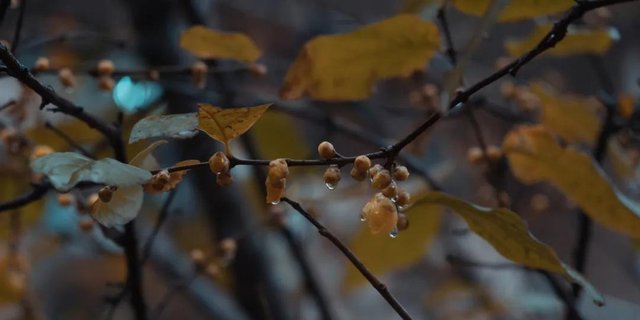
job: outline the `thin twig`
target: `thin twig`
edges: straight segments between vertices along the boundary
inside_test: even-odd
[[[61,130],[53,125],[48,121],[46,121],[45,124],[45,128],[49,129],[50,130],[61,138],[66,142],[73,148],[80,152],[81,153],[85,156],[93,159],[95,157],[78,143],[71,138],[71,137]]]
[[[403,319],[411,319],[411,317],[405,309],[389,291],[387,287],[374,275],[369,271],[366,267],[345,244],[344,244],[323,225],[319,222],[298,203],[285,197],[281,199],[306,218],[311,223],[315,226],[320,234],[332,242],[349,260],[369,282],[381,295],[398,314]]]
[[[167,218],[169,213],[169,208],[174,199],[176,194],[176,190],[174,188],[169,194],[165,200],[163,205],[160,211],[157,219],[150,234],[147,239],[143,247],[140,260],[140,265],[143,266],[148,259],[151,253],[151,251],[154,241]]]
[[[24,21],[24,17],[26,9],[27,0],[21,0],[19,4],[19,13],[14,33],[13,40],[11,43],[11,53],[15,53],[18,47],[20,39],[22,29]]]
[[[42,198],[46,193],[49,188],[46,186],[38,184],[34,184],[32,189],[25,193],[11,200],[1,203],[0,204],[0,212],[18,208],[27,205],[32,202],[36,201]]]

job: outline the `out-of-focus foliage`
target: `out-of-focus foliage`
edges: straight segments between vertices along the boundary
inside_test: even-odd
[[[603,28],[590,29],[586,28],[570,28],[564,39],[549,50],[544,53],[546,55],[560,57],[579,54],[596,54],[600,55],[609,50],[615,40],[617,40],[617,33],[615,29]],[[536,26],[530,35],[523,39],[515,40],[507,40],[504,45],[508,53],[513,57],[517,57],[527,52],[537,45],[549,32],[553,26],[548,24],[544,24]]]
[[[423,69],[425,65],[441,46],[437,27],[432,22],[424,21],[414,15],[399,15],[345,34],[316,37],[306,44],[287,73],[281,93],[284,99],[297,99],[307,94],[315,99],[329,101],[362,100],[370,96],[373,90],[373,85],[380,80],[393,77],[406,77],[415,71]]]
[[[560,13],[571,7],[575,2],[571,0],[510,0],[499,16],[498,21],[503,22],[510,22],[529,19],[537,17]],[[459,10],[467,14],[478,16],[483,16],[494,0],[453,0],[453,5]]]
[[[522,181],[526,183],[534,183],[542,181],[549,181],[558,188],[577,204],[592,218],[597,222],[607,227],[635,238],[640,236],[640,210],[637,203],[621,193],[615,188],[590,156],[570,147],[561,146],[551,132],[541,126],[522,126],[513,130],[505,137],[503,146],[514,174]]]
[[[235,32],[230,33],[213,30],[202,26],[194,26],[184,31],[181,36],[180,42],[180,46],[200,58],[209,59],[233,59],[241,61],[252,62],[258,59],[260,55],[260,50],[249,37],[244,34]]]

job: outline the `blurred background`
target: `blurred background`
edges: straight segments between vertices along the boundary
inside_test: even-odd
[[[331,141],[342,155],[369,153],[404,136],[436,109],[443,76],[453,67],[442,50],[422,71],[407,79],[382,81],[368,100],[350,103],[326,103],[307,100],[284,102],[277,97],[287,70],[305,42],[318,35],[345,32],[398,14],[409,5],[401,0],[340,1],[336,0],[129,0],[57,1],[25,0],[24,24],[16,57],[29,67],[40,57],[48,57],[53,71],[40,73],[39,78],[64,96],[109,121],[116,121],[122,111],[126,138],[133,123],[148,115],[195,112],[200,101],[226,107],[276,103],[251,131],[233,143],[239,158],[316,158],[316,147],[322,140]],[[144,245],[160,216],[165,218],[144,265],[144,292],[151,319],[393,319],[398,316],[337,250],[300,215],[285,205],[264,205],[262,168],[234,167],[234,186],[219,188],[209,170],[191,171],[173,192],[147,196],[137,223],[140,242]],[[322,180],[323,168],[292,168],[286,195],[300,203],[379,271],[380,279],[416,319],[563,319],[563,305],[542,275],[511,264],[466,228],[464,221],[445,211],[408,213],[410,226],[395,239],[370,236],[359,218],[361,207],[374,193],[368,185],[351,180],[345,167],[339,187],[329,191]],[[126,274],[122,251],[87,217],[85,204],[96,190],[74,190],[72,206],[53,191],[42,200],[0,216],[0,319],[134,319],[127,300],[118,299]],[[640,4],[631,2],[588,15],[581,23],[613,26],[620,38],[602,58],[583,54],[564,58],[540,57],[524,67],[516,78],[501,80],[478,93],[471,102],[487,145],[501,146],[503,135],[516,124],[537,122],[536,100],[526,88],[530,80],[548,84],[561,94],[626,96],[638,101]],[[555,249],[563,261],[571,261],[578,219],[576,206],[548,184],[523,185],[512,177],[503,158],[498,174],[487,174],[487,166],[470,164],[467,153],[479,143],[469,120],[455,111],[405,150],[417,166],[447,192],[485,206],[496,206],[492,184],[500,184],[512,209],[522,215],[534,236]],[[585,276],[607,297],[607,305],[598,309],[587,296],[576,303],[584,319],[635,319],[640,312],[640,259],[637,242],[595,225]],[[15,108],[0,113],[3,128],[15,128],[32,144],[51,146],[55,151],[78,150],[43,124],[49,122],[99,158],[111,156],[108,144],[82,123],[58,113],[40,112],[40,99],[10,76],[0,78],[0,104],[15,100]],[[242,32],[254,40],[263,53],[258,62],[267,69],[266,74],[232,61],[209,62],[210,73],[204,87],[194,85],[189,69],[197,59],[179,47],[179,35],[188,27],[201,24],[218,30]],[[489,29],[465,70],[464,81],[472,84],[493,72],[507,54],[503,44],[507,38],[525,38],[539,21],[497,24]],[[222,146],[201,133],[189,140],[173,140],[155,152],[163,167],[187,159],[205,160]],[[0,201],[6,201],[30,188],[27,162],[11,155],[5,142],[1,158]],[[624,194],[638,200],[636,172],[637,146],[632,132],[623,131],[614,138],[632,169],[621,174],[609,160],[603,166]],[[465,49],[480,21],[449,6],[445,10],[456,49]],[[143,70],[136,73],[116,75],[109,91],[89,72],[101,59],[113,60],[116,70]],[[0,39],[12,39],[21,1],[14,1],[0,28]],[[416,196],[428,188],[422,174],[414,174],[402,185]],[[68,87],[58,81],[57,70],[66,67],[74,71],[76,86]],[[439,7],[428,5],[414,11],[433,21]],[[173,66],[187,70],[156,77],[149,71]],[[147,146],[140,142],[127,146],[130,157]]]

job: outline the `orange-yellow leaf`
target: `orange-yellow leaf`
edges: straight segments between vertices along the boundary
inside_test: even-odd
[[[634,102],[634,98],[631,94],[627,93],[622,93],[618,96],[617,103],[618,101],[617,107],[618,112],[623,118],[627,119],[630,119],[632,114],[635,110]]]
[[[510,22],[531,19],[536,17],[550,15],[560,13],[565,11],[576,3],[572,0],[511,0],[502,11],[498,19],[499,22]],[[480,16],[484,15],[493,0],[453,0],[453,5],[459,10],[469,15]]]
[[[616,30],[612,29],[602,28],[591,30],[592,29],[570,28],[567,33],[564,39],[543,54],[560,57],[579,54],[603,54],[610,48],[617,36]],[[505,47],[508,53],[514,57],[521,56],[536,46],[547,34],[551,29],[553,25],[537,25],[529,36],[523,39],[505,41]]]
[[[367,267],[373,274],[381,274],[407,267],[421,259],[425,255],[431,241],[437,234],[440,227],[442,214],[440,207],[424,203],[419,203],[409,208],[406,212],[411,225],[407,230],[401,231],[395,240],[385,236],[371,234],[368,227],[363,226],[352,240],[350,244],[351,249],[355,254]],[[353,266],[348,265],[343,283],[346,290],[366,282],[364,278]]]
[[[489,243],[498,252],[507,259],[531,268],[540,269],[561,274],[569,280],[582,286],[592,296],[594,303],[600,305],[604,304],[604,298],[583,277],[560,260],[554,250],[531,235],[524,221],[514,212],[504,208],[492,209],[479,206],[440,192],[430,192],[422,199],[425,203],[442,205],[451,209],[461,216],[467,223],[470,229]]]
[[[416,14],[426,9],[432,10],[441,7],[444,1],[445,0],[402,0],[402,6],[400,12],[405,13],[412,13]]]
[[[253,62],[257,60],[260,55],[260,50],[249,37],[241,33],[235,32],[223,32],[210,29],[203,26],[194,26],[184,31],[181,36],[180,41],[180,46],[200,58],[207,59],[231,59],[248,62]]]
[[[204,132],[214,139],[225,144],[227,148],[229,141],[243,134],[251,128],[255,123],[267,110],[271,104],[266,104],[253,107],[233,108],[227,108],[225,109],[207,104],[200,104],[198,111],[198,129]]]
[[[431,22],[424,21],[415,15],[399,15],[348,33],[339,35],[319,36],[306,43],[288,72],[280,95],[285,99],[297,99],[307,94],[318,100],[337,101],[362,100],[371,95],[373,85],[379,80],[395,77],[406,77],[415,71],[423,69],[428,61],[439,49],[440,43],[437,27]]]
[[[533,183],[541,181],[548,181],[557,187],[584,210],[595,221],[609,228],[634,238],[640,238],[640,208],[637,203],[622,194],[616,189],[591,157],[577,150],[561,146],[551,133],[545,128],[541,126],[522,126],[511,131],[505,138],[503,146],[512,169],[517,178],[525,183]]]
[[[541,106],[541,123],[548,129],[556,133],[569,142],[585,142],[590,144],[595,142],[600,129],[600,119],[597,114],[597,109],[601,107],[600,103],[596,98],[573,95],[559,95],[541,84],[537,83],[531,86],[531,91],[540,98]]]

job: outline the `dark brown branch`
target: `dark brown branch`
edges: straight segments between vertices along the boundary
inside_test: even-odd
[[[49,189],[48,186],[39,184],[34,184],[31,190],[17,197],[16,198],[0,204],[0,212],[2,212],[13,209],[16,209],[38,200],[42,198],[46,193]]]
[[[323,225],[319,222],[298,203],[285,197],[281,199],[306,218],[311,223],[315,226],[320,234],[332,242],[348,259],[369,282],[381,295],[398,314],[403,319],[411,319],[411,317],[404,308],[390,292],[386,286],[374,275],[369,271],[366,267],[345,244],[344,244]]]

